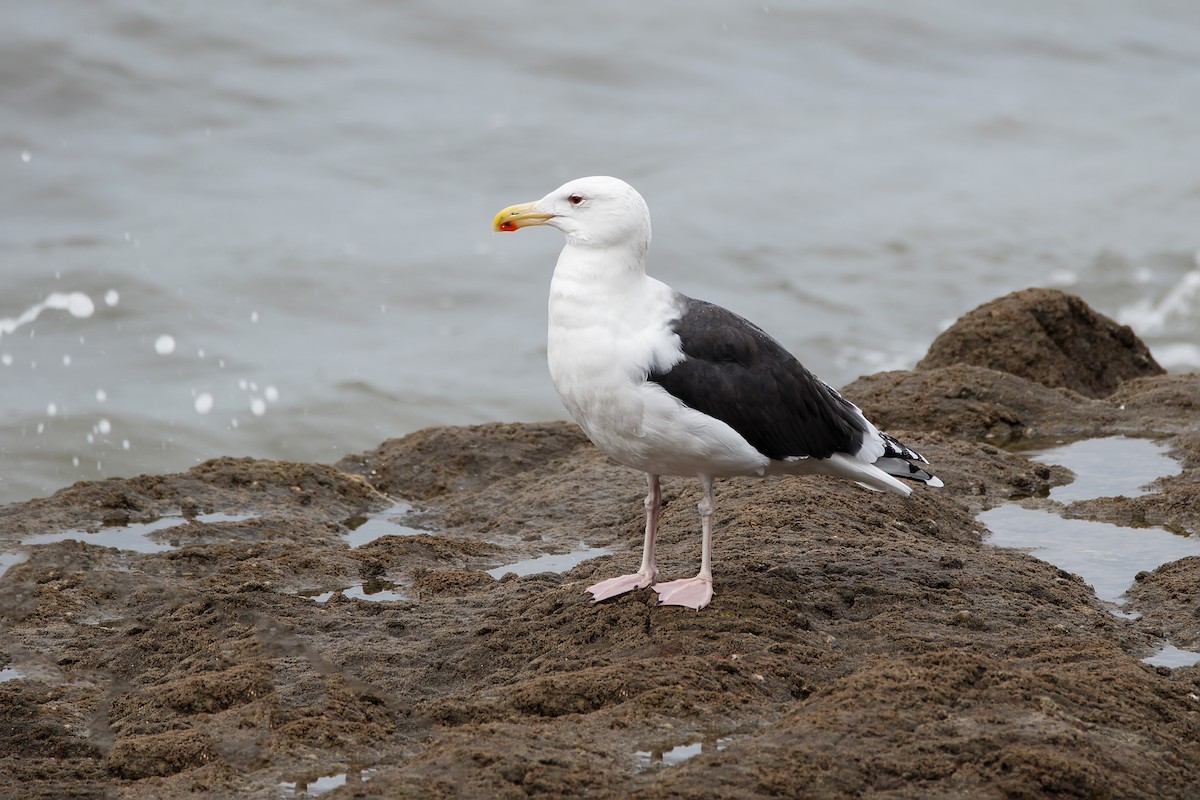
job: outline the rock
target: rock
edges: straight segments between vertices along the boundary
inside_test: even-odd
[[[1094,311],[1079,297],[1056,290],[1033,288],[1012,293],[982,305],[963,316],[937,338],[917,366],[920,370],[964,364],[988,368],[1033,380],[1046,386],[1066,388],[1092,398],[1110,396],[1124,380],[1165,373],[1133,331]]]
[[[1190,556],[1161,566],[1149,573],[1140,573],[1137,582],[1128,592],[1130,609],[1141,613],[1145,624],[1154,628],[1156,633],[1170,640],[1175,646],[1195,651],[1200,648],[1200,596],[1195,589],[1200,583],[1200,557]]]
[[[129,780],[134,780],[155,776],[168,776],[206,763],[217,756],[211,744],[204,736],[194,731],[172,731],[168,732],[118,738],[108,754],[107,768],[114,776]]]
[[[907,500],[816,477],[721,481],[717,488],[716,600],[701,613],[656,606],[648,589],[592,606],[582,587],[638,563],[644,478],[609,461],[569,423],[495,424],[422,430],[329,466],[246,459],[215,459],[185,473],[78,484],[48,498],[0,508],[0,551],[36,534],[152,520],[181,510],[239,512],[233,520],[190,519],[152,534],[166,549],[139,553],[72,541],[38,547],[0,579],[0,662],[21,674],[0,684],[0,782],[33,797],[277,797],[287,785],[314,795],[321,778],[345,778],[338,797],[745,797],[786,795],[899,797],[1200,797],[1200,670],[1153,670],[1139,661],[1165,635],[1182,645],[1200,641],[1195,591],[1200,560],[1190,558],[1142,575],[1130,596],[1143,621],[1115,617],[1082,580],[1023,553],[984,546],[977,510],[1005,500],[1041,496],[1069,475],[998,445],[1050,436],[1153,435],[1167,440],[1184,467],[1155,494],[1072,504],[1072,512],[1187,527],[1200,524],[1200,439],[1195,424],[1200,375],[1129,376],[1108,396],[1084,396],[1077,380],[1046,386],[1047,375],[1014,375],[989,364],[951,363],[865,377],[843,389],[868,415],[927,455],[946,488],[919,487]],[[664,578],[693,574],[699,553],[696,480],[664,479],[659,558]],[[610,550],[565,572],[491,579],[493,566],[583,547]],[[1088,354],[1112,352],[1072,301],[1046,301],[1041,331],[1092,330]],[[373,541],[351,549],[345,536],[369,514],[401,500],[415,509]],[[1068,354],[1049,333],[1023,343],[1026,358],[1054,362]],[[393,586],[400,599],[372,601],[375,585]],[[985,352],[983,327],[966,352]]]

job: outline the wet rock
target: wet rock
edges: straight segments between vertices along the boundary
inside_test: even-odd
[[[248,703],[272,691],[273,683],[261,663],[236,665],[228,669],[194,675],[158,687],[158,698],[166,705],[185,714],[210,713]]]
[[[107,768],[113,776],[127,780],[137,780],[150,777],[169,776],[207,763],[217,756],[210,740],[195,731],[185,730],[120,738],[114,744],[107,758]]]
[[[0,507],[0,540],[7,535],[73,527],[92,531],[104,526],[148,522],[164,517],[220,511],[233,514],[247,510],[251,495],[256,513],[339,521],[361,510],[386,508],[391,503],[364,480],[326,465],[224,457],[205,462],[182,474],[79,482],[46,498]]]
[[[1200,594],[1196,591],[1200,583],[1200,558],[1192,556],[1166,564],[1151,572],[1139,574],[1137,581],[1128,593],[1130,609],[1142,613],[1144,622],[1181,649],[1200,650]]]
[[[1047,387],[1033,380],[990,369],[962,364],[948,367],[879,373],[865,376],[844,387],[842,393],[857,404],[882,429],[938,431],[958,438],[987,441],[1004,446],[1111,435],[1146,437],[1170,437],[1195,435],[1196,398],[1200,396],[1200,374],[1168,375],[1129,380],[1108,398],[1087,398],[1068,389]],[[1193,457],[1197,447],[1180,442],[1184,458]]]
[[[1125,380],[1164,373],[1147,348],[1128,326],[1122,326],[1092,309],[1079,297],[1052,289],[1031,288],[1019,291],[989,302],[969,312],[936,338],[917,369],[929,369],[964,364],[983,367],[1024,377],[1050,387],[1066,388],[1089,397],[1107,397]]]
[[[370,452],[345,457],[336,466],[343,470],[364,476],[376,487],[397,497],[418,500],[485,487],[499,479],[521,474],[532,462],[543,462],[548,453],[564,454],[588,445],[587,439],[575,425],[564,422],[528,424],[494,423],[472,427],[469,440],[464,439],[459,428],[435,428],[419,431],[397,440],[391,440]]]
[[[1198,645],[1195,558],[1143,574],[1129,596],[1142,621],[1116,618],[1080,579],[1023,553],[984,546],[977,511],[1011,499],[1040,498],[1071,475],[1006,447],[1095,435],[1152,435],[1166,441],[1185,466],[1151,495],[1075,503],[1069,513],[1169,525],[1195,533],[1200,441],[1195,426],[1199,376],[1155,375],[1127,379],[1106,396],[1084,396],[1078,374],[1056,387],[988,364],[953,364],[865,377],[843,390],[875,420],[927,455],[947,486],[902,499],[815,476],[721,481],[717,488],[716,600],[701,613],[657,607],[648,589],[593,606],[582,588],[602,577],[635,568],[640,555],[644,478],[609,461],[569,423],[498,424],[423,430],[328,466],[220,458],[181,474],[79,484],[46,499],[0,508],[0,546],[12,548],[25,536],[182,514],[237,513],[245,518],[213,522],[191,519],[155,535],[171,549],[138,553],[71,541],[40,547],[0,579],[0,658],[22,674],[0,684],[0,782],[45,797],[279,797],[281,784],[340,774],[370,776],[334,794],[387,797],[749,797],[809,793],[826,796],[1106,796],[1184,798],[1200,795],[1200,671],[1151,669],[1139,661],[1157,640]],[[700,546],[696,480],[664,479],[658,562],[664,579],[695,573]],[[612,551],[566,571],[492,580],[486,569],[583,545]],[[1086,331],[1087,315],[1073,304],[1033,303],[1058,313],[1029,344],[1051,362],[1066,353],[1062,331]],[[350,524],[400,500],[414,504],[402,527],[353,549],[346,542]],[[368,603],[343,591],[369,582],[396,587],[404,599]],[[682,763],[646,768],[644,751],[695,750]],[[1113,344],[1093,332],[1087,356]]]

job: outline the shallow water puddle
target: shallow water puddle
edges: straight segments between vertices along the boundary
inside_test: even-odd
[[[663,750],[638,750],[634,754],[636,772],[644,772],[652,769],[669,767],[681,763],[702,753],[718,752],[724,750],[733,737],[726,737],[713,740],[704,740],[676,746]]]
[[[1176,534],[1160,527],[1132,528],[1109,523],[1062,517],[1052,511],[1026,508],[1010,503],[986,511],[977,516],[991,532],[985,541],[995,546],[1021,549],[1064,570],[1082,577],[1101,599],[1120,607],[1137,574],[1188,556],[1200,556],[1200,536]],[[1150,493],[1144,486],[1158,478],[1178,474],[1182,467],[1166,454],[1166,448],[1147,440],[1114,437],[1082,441],[1037,453],[1033,460],[1065,466],[1076,474],[1073,483],[1050,490],[1050,498],[1064,503],[1101,497],[1134,496]],[[1161,652],[1143,660],[1152,665],[1187,666],[1200,660],[1200,655],[1167,645]],[[1114,613],[1129,617],[1118,609]]]
[[[156,541],[149,537],[151,533],[184,525],[190,521],[201,523],[239,522],[255,518],[255,514],[231,514],[216,512],[187,518],[180,516],[166,516],[148,522],[103,527],[94,533],[75,529],[31,536],[19,541],[16,546],[26,548],[72,540],[97,546],[142,553],[154,553],[177,549],[178,543]],[[20,551],[0,552],[0,578],[10,567],[28,560],[28,553]]]
[[[342,589],[333,590],[316,593],[308,591],[303,591],[296,593],[302,596],[310,597],[314,602],[325,603],[338,593],[347,598],[376,602],[411,600],[409,596],[397,590],[397,585],[389,581],[383,580],[375,580],[358,584]]]
[[[0,682],[4,682],[24,678],[25,674],[18,669],[10,666],[0,669]]]
[[[391,535],[400,536],[411,536],[428,532],[400,524],[396,519],[411,513],[413,509],[411,505],[402,501],[383,511],[352,516],[342,523],[351,530],[345,537],[347,544],[353,549],[369,543],[383,536]]]
[[[351,775],[356,776],[355,785],[370,781],[370,770],[361,770],[356,772],[343,772],[322,776],[314,780],[308,781],[299,780],[292,782],[280,782],[279,787],[279,796],[281,800],[295,798],[315,797],[346,785],[349,781]]]
[[[511,563],[487,570],[487,574],[498,579],[511,572],[518,576],[522,576],[547,572],[562,573],[589,559],[606,555],[612,552],[606,548],[584,548],[561,554],[548,554]]]
[[[1155,653],[1142,659],[1143,663],[1153,666],[1165,666],[1173,669],[1187,667],[1200,663],[1200,653],[1181,649],[1173,645],[1167,644]]]
[[[1072,483],[1052,488],[1049,495],[1051,499],[1066,503],[1093,498],[1122,496],[1135,497],[1152,492],[1145,486],[1157,478],[1179,474],[1183,467],[1166,453],[1166,448],[1152,441],[1118,436],[1084,440],[1042,451],[1031,457],[1041,463],[1062,465],[1075,473],[1076,477]]]
[[[24,562],[28,559],[28,553],[22,552],[9,551],[7,552],[0,552],[0,577],[2,577],[7,571],[11,567]]]
[[[1021,549],[1064,570],[1078,575],[1091,585],[1100,599],[1120,605],[1124,594],[1132,585],[1138,572],[1151,571],[1163,564],[1191,555],[1200,555],[1200,538],[1178,535],[1157,527],[1131,528],[1095,521],[1063,518],[1049,511],[1022,508],[1016,505],[1004,505],[980,514],[979,519],[992,531],[986,542],[996,546]]]
[[[71,540],[98,546],[143,553],[152,553],[175,549],[174,545],[153,540],[148,537],[150,533],[184,524],[185,520],[181,517],[166,517],[145,523],[132,523],[128,525],[105,527],[94,533],[78,530],[70,530],[36,535],[19,541],[21,546],[34,546],[50,544]]]

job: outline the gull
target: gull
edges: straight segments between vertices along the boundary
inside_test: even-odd
[[[597,447],[618,463],[647,474],[646,517],[642,560],[638,571],[601,581],[587,588],[595,603],[651,586],[660,603],[700,610],[713,600],[712,551],[715,478],[809,473],[852,480],[870,489],[908,496],[912,489],[896,478],[941,487],[943,482],[920,466],[928,460],[870,423],[860,409],[806,369],[791,353],[755,324],[719,306],[688,297],[646,274],[646,259],[651,239],[650,211],[641,195],[626,182],[609,176],[574,179],[536,201],[509,206],[494,216],[493,231],[512,231],[531,226],[554,226],[566,236],[549,288],[548,366],[555,389],[569,414]],[[657,583],[656,539],[661,503],[660,476],[695,476],[704,494],[698,505],[702,536],[700,571],[694,577]]]

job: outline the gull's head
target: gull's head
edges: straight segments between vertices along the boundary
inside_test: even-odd
[[[548,225],[559,229],[565,234],[569,244],[596,247],[632,246],[645,252],[651,237],[650,215],[645,201],[635,189],[620,179],[603,175],[572,180],[537,201],[510,206],[500,211],[493,220],[493,231],[514,231],[520,228],[535,225]]]

